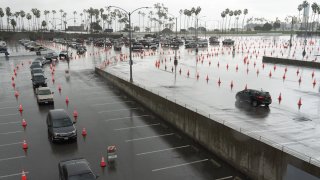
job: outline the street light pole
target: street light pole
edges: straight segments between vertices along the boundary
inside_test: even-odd
[[[132,71],[132,67],[133,63],[132,58],[132,46],[131,48],[132,44],[132,38],[131,23],[131,12],[128,13],[129,19],[129,55],[130,61],[129,59],[130,71],[130,80],[131,84],[133,82]]]
[[[113,7],[119,9],[123,11],[128,15],[129,19],[129,56],[130,60],[129,58],[130,72],[130,80],[131,84],[133,82],[132,69],[133,62],[132,59],[132,47],[131,49],[132,43],[132,34],[131,19],[131,15],[136,11],[140,9],[147,9],[150,7],[141,7],[134,10],[130,12],[129,12],[124,9],[117,6],[109,6],[106,8],[110,8]]]

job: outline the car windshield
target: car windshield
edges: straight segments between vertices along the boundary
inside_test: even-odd
[[[51,93],[52,92],[48,89],[44,90],[41,90],[37,93],[40,95],[50,95]]]
[[[87,174],[74,175],[69,177],[68,179],[71,180],[95,180],[96,179],[94,175],[91,173],[85,173]]]
[[[53,127],[55,128],[64,127],[68,127],[73,125],[72,121],[68,118],[63,118],[65,119],[60,119],[53,121]]]
[[[36,81],[44,81],[46,79],[42,76],[35,76],[32,78]]]

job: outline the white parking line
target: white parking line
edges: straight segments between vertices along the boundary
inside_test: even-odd
[[[224,180],[233,178],[233,176],[229,176],[227,177],[226,177],[215,179],[216,180]]]
[[[160,123],[155,123],[157,124],[152,124],[146,125],[136,126],[124,128],[114,129],[116,131],[127,130],[131,129],[142,128],[147,127],[160,125]]]
[[[184,148],[190,147],[190,145],[187,145],[178,147],[164,149],[153,151],[152,151],[141,153],[136,154],[137,156],[149,154],[160,152],[172,150]]]
[[[24,131],[14,131],[12,132],[0,133],[0,135],[5,135],[18,133],[22,133]]]
[[[108,99],[120,97],[122,96],[109,96],[107,97],[90,97],[86,98],[89,100],[96,99],[104,99],[102,100]]]
[[[13,145],[22,144],[22,142],[17,142],[13,143],[5,144],[0,145],[0,147],[10,146]]]
[[[170,166],[162,168],[157,169],[153,169],[152,172],[160,171],[168,169],[170,169],[174,168],[188,165],[193,164],[204,162],[209,160],[207,159],[202,159],[204,160],[200,160],[187,163],[180,164],[172,166]]]
[[[14,106],[16,107],[1,107],[0,110],[3,109],[11,109],[18,108],[18,106]]]
[[[21,122],[19,121],[14,121],[14,122],[0,123],[0,125],[4,125],[13,124],[17,124]]]
[[[1,159],[0,158],[0,162],[3,161],[11,160],[24,158],[27,156],[18,156],[17,157],[13,157]]]
[[[116,112],[121,111],[130,110],[139,109],[137,108],[127,108],[129,109],[125,109],[111,110],[101,111],[97,112],[100,114],[103,113]]]
[[[127,140],[125,141],[128,142],[137,141],[142,140],[156,138],[161,137],[174,135],[174,133],[168,133],[170,134],[165,134],[156,136],[152,136],[140,138],[133,139]]]
[[[0,101],[0,105],[2,103],[15,103],[17,101]]]
[[[249,134],[250,133],[265,132],[273,131],[284,130],[285,129],[286,130],[290,128],[296,128],[301,126],[295,126],[293,127],[287,127],[279,128],[271,129],[261,130],[251,131],[245,132]]]
[[[120,102],[106,103],[98,104],[94,104],[90,106],[97,106],[106,105],[115,104],[119,104],[123,103],[134,102],[132,101],[120,101]]]
[[[0,179],[2,179],[14,176],[19,176],[23,174],[21,173],[15,173],[17,174],[13,174],[0,176]],[[26,171],[23,173],[27,174],[30,172],[26,172]]]
[[[12,114],[0,115],[0,117],[10,116],[19,115],[19,113],[16,113]]]
[[[146,117],[151,115],[142,115],[138,116],[133,116],[118,118],[111,119],[103,120],[107,122],[112,121],[120,120],[133,118],[142,117]]]

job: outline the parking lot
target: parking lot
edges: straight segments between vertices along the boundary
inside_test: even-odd
[[[44,179],[51,180],[58,179],[58,162],[62,160],[83,157],[89,161],[94,172],[99,175],[101,179],[231,179],[238,176],[245,180],[244,176],[175,129],[156,116],[146,108],[142,106],[110,84],[94,74],[92,67],[102,59],[88,56],[87,58],[73,60],[70,64],[70,76],[66,75],[65,71],[68,67],[66,62],[61,61],[51,69],[49,65],[44,67],[49,87],[54,91],[54,105],[38,105],[35,97],[30,78],[29,62],[33,60],[36,56],[13,56],[8,60],[0,58],[0,179],[19,179],[23,170],[29,179]],[[46,117],[49,109],[65,109],[72,117],[75,110],[79,113],[75,123],[78,133],[77,142],[51,143],[48,139],[46,123]],[[100,162],[102,157],[106,158],[106,150],[109,145],[116,145],[118,158],[114,167],[109,166],[107,161],[107,167],[101,169]],[[84,127],[88,133],[84,138],[80,133]],[[23,146],[24,139],[28,145],[28,149],[24,151]],[[23,119],[28,123],[24,129],[21,124]],[[87,53],[94,54],[94,50],[89,49]],[[23,108],[22,114],[19,111],[20,103]],[[13,76],[15,68],[17,75]],[[16,99],[15,92],[19,94]],[[62,87],[59,93],[58,87]],[[66,104],[66,98],[70,100]]]

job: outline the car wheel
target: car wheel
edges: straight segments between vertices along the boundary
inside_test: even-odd
[[[270,104],[265,104],[266,107],[269,107]]]
[[[255,108],[256,107],[258,106],[258,102],[254,100],[253,99],[252,104]]]

